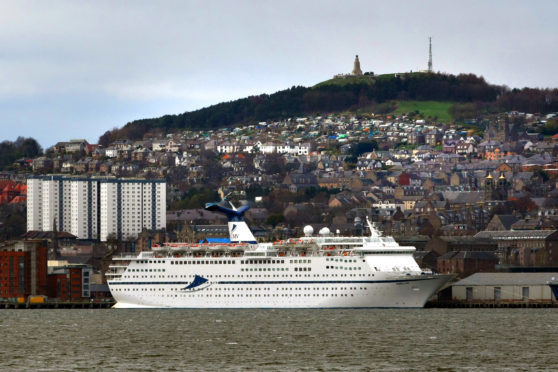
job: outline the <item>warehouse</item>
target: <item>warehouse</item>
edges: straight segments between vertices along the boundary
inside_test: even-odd
[[[452,299],[462,301],[475,301],[484,302],[488,301],[503,302],[528,302],[532,301],[541,302],[546,302],[557,301],[552,293],[549,283],[558,280],[558,272],[545,272],[541,273],[476,273],[452,285]]]

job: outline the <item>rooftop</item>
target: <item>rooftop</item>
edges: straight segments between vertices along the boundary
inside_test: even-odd
[[[548,284],[548,282],[557,280],[558,276],[558,272],[549,272],[547,273],[476,273],[452,285],[455,286],[491,285],[535,285]]]

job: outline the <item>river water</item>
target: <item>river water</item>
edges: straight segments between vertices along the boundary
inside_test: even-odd
[[[0,310],[0,367],[1,371],[22,370],[60,371],[65,370],[177,371],[289,371],[293,370],[312,371],[370,371],[457,371],[480,370],[490,371],[543,370],[558,371],[558,309],[435,309],[391,310],[172,310],[60,309],[56,310]]]

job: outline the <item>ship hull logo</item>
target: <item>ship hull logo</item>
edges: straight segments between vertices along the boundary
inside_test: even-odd
[[[212,283],[208,281],[209,280],[199,275],[195,275],[194,280],[189,284],[185,287],[180,289],[181,292],[193,292],[202,290],[208,288]]]

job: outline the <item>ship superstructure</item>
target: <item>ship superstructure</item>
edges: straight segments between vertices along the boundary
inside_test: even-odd
[[[391,237],[383,237],[368,220],[370,237],[346,237],[332,235],[328,228],[323,228],[315,235],[312,226],[305,226],[303,237],[258,244],[243,218],[248,207],[227,208],[217,203],[207,204],[206,209],[227,214],[231,244],[213,244],[171,243],[153,247],[151,252],[113,257],[114,263],[106,274],[109,287],[118,308],[316,308],[423,307],[427,300],[451,278],[447,275],[438,275],[421,269],[413,258],[414,247],[402,247]]]

